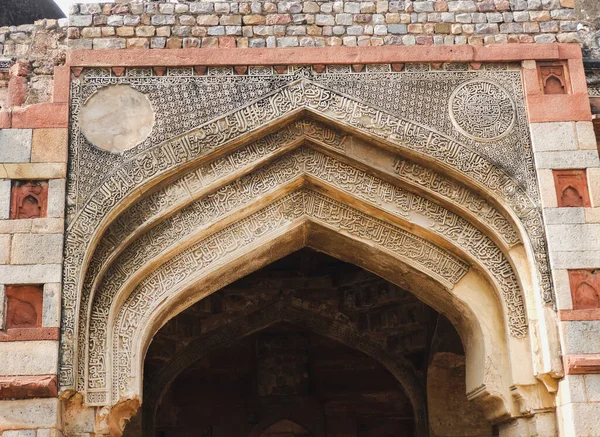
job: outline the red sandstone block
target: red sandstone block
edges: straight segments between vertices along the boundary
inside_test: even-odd
[[[150,66],[159,65],[172,66],[201,65],[214,66],[237,65],[275,65],[280,64],[291,65],[377,63],[440,62],[505,62],[529,60],[544,60],[581,59],[581,48],[576,44],[501,44],[503,45],[481,47],[463,46],[446,46],[420,47],[400,46],[372,47],[262,48],[225,50],[203,50],[201,54],[195,49],[163,50],[133,50],[126,52],[119,50],[75,50],[67,52],[67,63],[72,67],[85,66],[89,67],[136,66]],[[207,47],[203,40],[202,48]]]
[[[590,270],[583,269],[579,270],[569,270],[569,276],[570,286],[573,304],[573,309],[577,310],[590,309],[600,309],[600,271],[596,270]]]
[[[587,309],[565,310],[559,310],[559,319],[562,321],[591,321],[600,320],[600,308],[596,308],[592,309]]]
[[[57,375],[46,375],[44,376],[24,376],[0,377],[0,399],[25,399],[34,398],[57,397]]]
[[[68,66],[58,66],[54,67],[53,90],[53,103],[69,103],[70,78],[70,70]]]
[[[27,79],[24,77],[18,76],[10,78],[8,86],[8,91],[7,106],[11,107],[16,106],[22,106],[25,101],[27,93]]]
[[[553,174],[557,198],[558,207],[591,207],[590,202],[587,179],[585,170],[553,170]]]
[[[40,328],[42,321],[42,313],[43,291],[42,286],[30,285],[8,285],[6,288],[6,305],[7,305],[5,326],[7,330],[14,328]]]
[[[12,328],[5,331],[0,331],[0,342],[25,341],[54,340],[58,340],[60,335],[60,328]]]
[[[41,128],[64,127],[68,127],[68,105],[65,103],[42,103],[20,108],[14,109],[12,115],[12,128]]]
[[[8,109],[4,110],[0,110],[0,129],[6,129],[11,128],[12,120],[12,111],[11,109]]]
[[[591,374],[600,373],[600,354],[589,354],[585,355],[566,355],[564,358],[564,365],[566,374]]]
[[[527,106],[530,123],[570,121],[592,121],[589,98],[586,92],[570,95],[527,95]]]
[[[11,191],[10,216],[11,220],[21,219],[43,218],[47,216],[48,188],[48,181],[35,181],[13,180]]]

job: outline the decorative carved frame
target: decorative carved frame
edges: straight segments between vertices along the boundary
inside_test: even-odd
[[[255,102],[232,114],[221,117],[187,134],[165,142],[131,159],[117,172],[109,176],[70,224],[67,234],[63,336],[63,348],[61,372],[63,390],[75,387],[69,363],[82,353],[72,349],[78,335],[80,344],[88,324],[83,310],[95,300],[84,297],[83,306],[79,307],[81,289],[87,267],[97,244],[103,241],[102,234],[129,208],[135,208],[136,200],[188,170],[277,129],[293,120],[313,118],[325,123],[327,128],[336,126],[357,136],[354,142],[366,137],[373,144],[395,154],[396,183],[409,187],[413,194],[425,192],[437,202],[446,205],[456,201],[452,194],[442,195],[433,188],[439,182],[465,188],[462,192],[490,203],[511,226],[513,230],[498,234],[498,223],[492,224],[485,220],[478,221],[468,208],[450,207],[466,223],[472,223],[500,247],[520,284],[517,288],[536,289],[539,282],[543,285],[545,301],[551,299],[549,276],[545,254],[545,241],[536,199],[532,200],[512,178],[459,142],[418,124],[407,121],[306,80],[302,80],[282,88],[266,98],[263,103]],[[478,264],[460,248],[445,241],[441,251],[466,258],[461,262]],[[147,328],[159,329],[150,323],[142,328],[146,330],[136,343],[137,354],[142,356],[146,341],[151,335]],[[246,118],[260,123],[243,129],[222,129]],[[283,102],[286,107],[283,112],[271,115],[260,111],[269,105],[274,107]],[[89,405],[115,404],[124,398],[117,397],[96,402],[88,397]],[[166,217],[190,202],[186,201],[179,205],[168,205],[162,214]],[[323,149],[336,149],[335,145],[322,140],[312,142]],[[518,235],[523,245],[512,241],[507,245],[507,235]],[[382,210],[361,201],[361,209],[368,211]],[[535,305],[533,296],[526,290],[527,307]],[[530,270],[532,264],[537,264],[541,280]],[[149,227],[164,218],[149,217]],[[77,318],[83,322],[81,334],[77,334]],[[131,178],[132,172],[141,171],[142,179]],[[432,233],[419,229],[419,233],[432,238]],[[511,403],[505,396],[495,392],[505,403]],[[204,193],[221,186],[217,184],[205,189]],[[73,271],[76,266],[85,266],[82,272]],[[111,329],[113,316],[109,316],[107,328]],[[358,162],[360,168],[369,167],[366,162]],[[507,339],[508,347],[519,340]],[[351,199],[343,196],[341,207]],[[135,231],[128,242],[139,237]],[[149,159],[154,162],[149,167],[144,164]],[[523,266],[522,259],[528,259],[529,265]],[[311,141],[309,134],[300,141]],[[120,299],[114,305],[114,310],[124,299]],[[515,258],[515,250],[524,252]],[[343,157],[347,152],[340,150],[339,155]],[[73,308],[69,305],[76,302],[78,306]],[[476,270],[486,271],[480,265]],[[110,244],[110,231],[106,236]],[[442,280],[444,286],[452,285]],[[421,186],[425,180],[429,185]]]

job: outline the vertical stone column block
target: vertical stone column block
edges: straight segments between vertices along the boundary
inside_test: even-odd
[[[590,207],[590,200],[586,174],[585,170],[553,170],[553,174],[555,185],[558,207]]]
[[[573,303],[573,309],[593,309],[600,308],[600,270],[570,270],[569,273],[570,286]]]
[[[11,181],[8,179],[2,179],[0,182],[0,220],[7,219],[10,217],[11,188]]]
[[[11,285],[6,287],[7,312],[5,329],[18,328],[39,328],[42,324],[42,316],[43,290],[41,286],[31,285]]]
[[[10,219],[20,219],[43,218],[47,216],[48,190],[48,181],[26,181],[19,180],[13,181],[11,193],[11,200]]]

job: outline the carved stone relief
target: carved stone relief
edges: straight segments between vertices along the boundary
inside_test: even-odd
[[[451,167],[502,198],[522,219],[535,247],[544,248],[538,259],[545,301],[551,301],[550,281],[545,264],[545,243],[532,164],[526,131],[521,124],[522,95],[505,84],[520,80],[518,71],[446,72],[433,76],[423,73],[316,73],[300,67],[280,76],[193,76],[191,69],[179,75],[110,77],[110,70],[88,69],[72,83],[70,180],[68,185],[69,219],[65,256],[61,367],[61,386],[88,390],[88,403],[101,405],[107,402],[105,342],[87,339],[87,313],[91,307],[90,334],[106,339],[106,321],[111,301],[109,290],[92,299],[95,282],[105,274],[118,284],[140,265],[140,259],[128,254],[150,250],[154,241],[166,249],[175,231],[207,223],[205,213],[227,214],[224,199],[233,199],[231,192],[253,197],[305,173],[383,208],[391,208],[406,221],[415,212],[431,220],[431,230],[455,242],[488,268],[499,284],[510,314],[512,335],[520,337],[526,334],[526,318],[517,280],[502,252],[472,224],[433,203],[308,149],[280,159],[278,171],[269,175],[266,168],[246,176],[175,213],[174,217],[188,217],[181,223],[165,220],[119,255],[119,244],[138,227],[209,188],[221,178],[239,170],[286,145],[313,136],[318,141],[343,152],[345,135],[323,124],[303,119],[195,169],[166,187],[150,193],[114,221],[100,241],[97,254],[90,259],[90,242],[109,212],[134,192],[135,188],[201,158],[296,111],[310,111],[399,148],[405,148]],[[348,212],[348,207],[309,191],[301,191],[278,200],[261,213],[219,232],[185,251],[188,263],[196,256],[196,272],[265,234],[307,216],[360,238],[371,239],[450,286],[466,273],[467,264],[424,240],[357,212]],[[128,84],[145,95],[157,110],[153,131],[139,145],[119,154],[110,154],[90,145],[81,132],[81,106],[97,89],[113,84]],[[176,256],[164,265],[160,278],[152,275],[142,281],[119,312],[114,337],[113,390],[123,390],[129,362],[131,333],[143,325],[150,301],[184,279]],[[518,243],[518,234],[503,215],[465,187],[444,195],[457,203],[470,198],[467,208],[496,231],[508,246]],[[406,104],[397,114],[413,109],[418,120],[443,107],[448,114],[449,96],[454,92],[454,102],[469,101],[467,109],[456,103],[454,119],[465,132],[453,127],[449,117],[431,117],[432,129],[393,114],[400,101]],[[496,121],[483,131],[472,131],[467,123],[480,110]],[[398,159],[396,166],[399,177],[411,181],[430,170],[409,170],[412,163]],[[403,88],[424,80],[435,96],[430,103]],[[368,97],[369,105],[331,89],[343,86],[344,92]],[[517,149],[527,157],[514,165],[505,158]],[[391,92],[381,93],[381,81],[392,83]],[[433,172],[443,185],[453,181]],[[474,91],[469,83],[490,84]],[[90,343],[89,362],[81,360]],[[333,173],[346,174],[348,181],[333,177]],[[109,268],[107,262],[117,256],[119,261]],[[444,194],[435,184],[429,184],[433,191]],[[81,361],[75,377],[76,354]]]
[[[112,85],[99,90],[89,98],[81,108],[80,119],[80,127],[83,134],[90,143],[104,150],[115,153],[119,153],[133,148],[147,138],[151,131],[154,121],[154,112],[148,99],[144,94],[127,85]]]
[[[515,103],[507,92],[494,82],[488,81],[474,80],[461,85],[452,93],[449,103],[450,118],[457,129],[466,136],[478,141],[491,141],[499,139],[508,134],[512,130],[516,117]]]

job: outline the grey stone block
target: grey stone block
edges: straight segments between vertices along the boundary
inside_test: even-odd
[[[591,150],[575,150],[571,151],[559,151],[539,152],[535,154],[536,167],[539,169],[576,169],[598,167],[600,166],[600,159],[597,151]]]
[[[567,251],[549,251],[551,268],[556,269],[590,269],[597,268],[600,264],[600,251],[581,251],[577,252]]]
[[[591,354],[600,352],[600,335],[597,334],[600,332],[600,321],[561,321],[563,344],[563,354]]]
[[[56,264],[62,262],[63,234],[15,234],[12,239],[11,254],[11,264]]]
[[[574,207],[565,207],[563,208],[544,208],[543,211],[544,220],[547,225],[568,224],[581,224],[585,223],[585,215],[584,208]]]
[[[60,283],[46,283],[43,288],[42,327],[60,327],[60,316],[61,294],[61,287]]]
[[[575,122],[551,122],[549,123],[531,123],[530,126],[532,145],[534,152],[577,150],[577,142],[575,126]]]
[[[36,284],[54,282],[61,282],[61,272],[62,264],[47,264],[45,265],[0,265],[0,278],[2,278],[2,282],[8,284]]]
[[[66,181],[63,179],[53,179],[49,181],[48,192],[47,217],[60,218],[64,217],[65,204],[66,192]]]
[[[36,431],[34,430],[7,430],[2,433],[2,437],[36,437]]]
[[[11,182],[9,179],[2,179],[0,182],[0,220],[4,220],[9,218],[10,214],[10,204]]]
[[[11,163],[16,163],[29,162],[31,157],[32,129],[0,129],[0,162]]]
[[[600,224],[566,224],[562,225],[546,225],[548,244],[550,251],[570,251],[574,252],[585,251],[596,251],[600,252]]]

